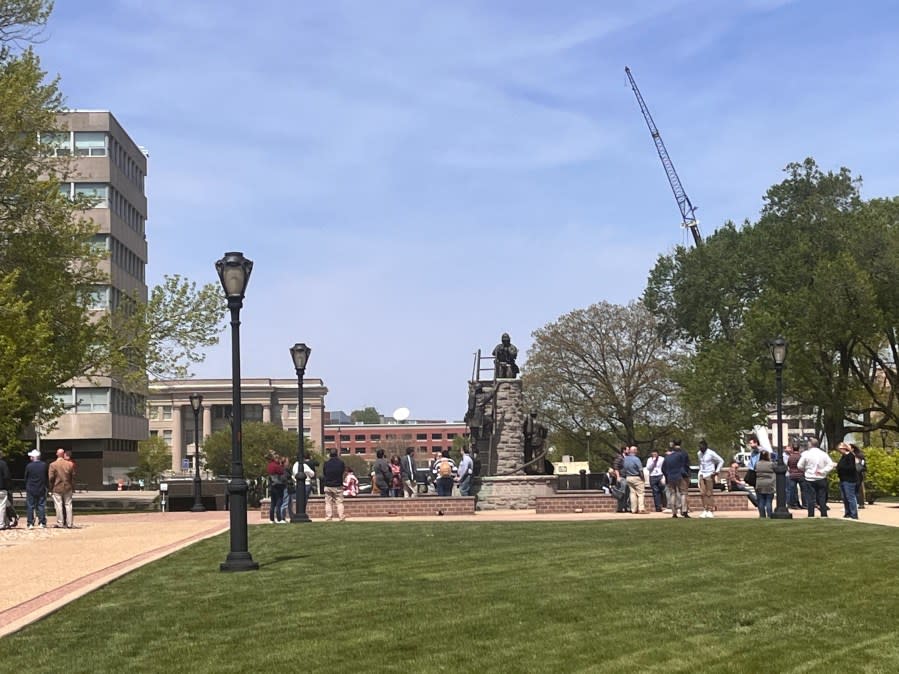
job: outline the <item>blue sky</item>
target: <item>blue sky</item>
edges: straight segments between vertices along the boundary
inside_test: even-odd
[[[462,418],[475,349],[491,350],[505,330],[525,355],[533,331],[569,311],[601,300],[624,303],[639,297],[656,258],[688,240],[666,178],[623,70],[629,64],[707,234],[726,221],[757,217],[766,188],[781,180],[784,165],[812,155],[826,170],[846,166],[863,176],[865,197],[896,195],[899,181],[899,92],[894,85],[899,57],[899,8],[887,1],[769,0],[624,2],[503,0],[313,2],[193,0],[59,0],[38,53],[47,72],[59,75],[69,108],[110,109],[137,143],[149,149],[149,283],[176,272],[199,282],[217,281],[212,264],[227,250],[241,250],[256,263],[241,318],[243,376],[293,377],[288,346],[303,340],[313,348],[307,375],[325,379],[331,410],[374,405],[385,414],[407,405],[415,418]],[[230,339],[226,333],[196,375],[230,377]]]

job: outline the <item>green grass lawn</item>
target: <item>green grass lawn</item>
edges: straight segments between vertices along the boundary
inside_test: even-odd
[[[12,672],[417,672],[440,671],[463,672],[899,672],[899,544],[898,529],[843,521],[800,518],[790,522],[747,520],[682,520],[506,523],[470,522],[323,524],[252,527],[249,546],[260,571],[226,575],[217,570],[228,550],[228,534],[201,542],[145,567],[69,605],[44,620],[0,641],[0,670]],[[15,582],[15,571],[9,569],[6,582]]]

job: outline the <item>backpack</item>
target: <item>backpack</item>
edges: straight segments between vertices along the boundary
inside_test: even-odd
[[[440,478],[452,477],[452,466],[449,460],[443,459],[440,464],[438,468],[438,474]]]

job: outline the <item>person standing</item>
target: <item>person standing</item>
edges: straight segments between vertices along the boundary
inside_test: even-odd
[[[385,451],[379,448],[376,453],[376,458],[372,469],[374,484],[378,489],[381,497],[390,497],[390,484],[392,477],[392,471],[389,463],[385,457]]]
[[[856,466],[856,457],[848,443],[841,442],[837,448],[841,456],[836,465],[840,491],[844,508],[844,518],[858,520],[858,509],[856,491],[857,487],[858,473]]]
[[[801,457],[800,442],[799,438],[792,438],[790,446],[786,449],[787,475],[787,499],[790,508],[802,509],[801,497],[803,490],[802,484],[804,479],[803,471],[798,468],[798,462]]]
[[[414,457],[415,447],[407,447],[405,455],[402,460],[402,473],[404,496],[410,498],[416,496],[416,465]]]
[[[673,518],[677,518],[679,510],[683,518],[689,518],[687,495],[689,487],[689,457],[682,447],[680,440],[673,440],[671,451],[665,458],[663,469],[668,492],[668,502],[671,509]]]
[[[451,496],[454,482],[454,475],[456,471],[456,467],[449,454],[449,451],[444,449],[441,454],[440,458],[434,464],[435,483],[438,496]]]
[[[628,454],[624,457],[623,468],[625,477],[629,490],[630,511],[634,514],[646,514],[644,491],[644,482],[643,465],[637,454],[638,449],[635,445],[628,448]]]
[[[12,484],[11,474],[8,465],[4,459],[3,451],[0,451],[0,530],[7,529],[9,525],[6,514],[8,505],[11,500]]]
[[[834,463],[827,453],[820,449],[816,438],[809,438],[808,447],[802,454],[797,464],[798,468],[804,472],[804,478],[805,492],[804,496],[808,517],[814,517],[816,503],[821,513],[821,517],[827,517],[828,508],[827,503],[828,488],[827,477],[834,467]]]
[[[867,469],[865,457],[861,449],[850,442],[850,446],[856,459],[856,468],[858,476],[856,486],[856,499],[858,509],[864,509],[866,499],[864,485]]]
[[[277,523],[286,523],[286,519],[283,519],[281,506],[286,493],[286,482],[284,474],[284,467],[278,455],[273,453],[269,455],[269,461],[267,467],[267,472],[269,480],[270,494],[270,510],[269,514],[270,522]]]
[[[48,489],[48,465],[40,459],[40,450],[34,449],[27,454],[30,460],[25,469],[24,477],[26,496],[27,528],[32,529],[35,524],[35,510],[37,515],[37,521],[41,529],[46,528],[46,500]]]
[[[712,449],[708,447],[707,443],[703,438],[699,444],[698,456],[699,462],[699,473],[698,477],[700,493],[704,512],[699,517],[708,518],[714,518],[714,490],[718,474],[723,466],[723,459]]]
[[[773,514],[773,500],[775,488],[775,479],[774,464],[771,459],[771,454],[766,450],[762,450],[756,463],[756,476],[757,476],[755,488],[757,497],[757,506],[760,518],[771,518]]]
[[[461,450],[462,456],[458,467],[456,480],[459,485],[460,496],[470,496],[471,483],[473,467],[473,462],[470,456],[468,447],[462,445]]]
[[[627,512],[629,508],[629,493],[624,470],[624,459],[628,452],[628,447],[624,445],[613,458],[611,466],[615,479],[615,487],[619,490],[617,500],[617,512],[622,513]]]
[[[345,521],[344,506],[344,475],[346,471],[346,467],[344,463],[339,457],[336,449],[331,449],[328,458],[323,467],[324,494],[325,500],[325,521],[332,521],[335,509],[339,521]]]
[[[665,459],[659,456],[659,452],[653,449],[647,462],[647,468],[649,476],[650,487],[656,512],[660,512],[667,507],[667,501],[664,488],[663,464]]]
[[[52,494],[57,520],[54,528],[73,528],[73,505],[74,475],[75,471],[73,463],[65,458],[65,449],[59,448],[56,453],[57,459],[49,465],[48,477],[49,489]]]

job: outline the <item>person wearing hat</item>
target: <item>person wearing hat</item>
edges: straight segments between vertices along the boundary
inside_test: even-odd
[[[27,529],[33,529],[35,524],[35,508],[37,511],[37,520],[41,529],[46,528],[46,500],[48,489],[48,468],[46,463],[40,459],[40,450],[33,449],[28,454],[30,460],[25,469],[26,510],[27,514]]]

